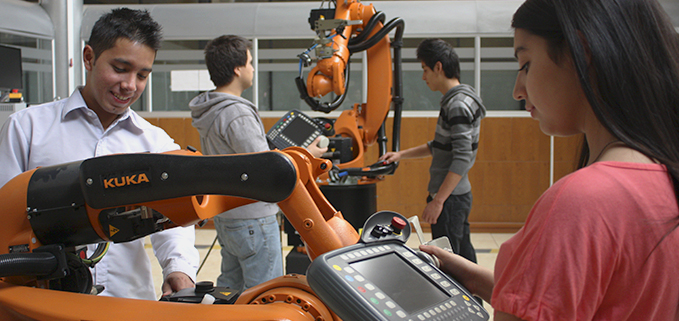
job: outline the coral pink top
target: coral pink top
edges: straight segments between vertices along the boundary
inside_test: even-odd
[[[528,320],[679,320],[679,227],[679,211],[673,186],[664,165],[615,162],[600,162],[579,170],[561,179],[544,193],[534,206],[524,226],[516,235],[501,246],[495,268],[495,284],[491,302],[494,309]]]

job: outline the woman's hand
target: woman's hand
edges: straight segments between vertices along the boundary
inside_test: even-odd
[[[435,256],[440,260],[440,269],[447,274],[459,282],[473,294],[477,295],[487,302],[490,302],[491,297],[494,284],[494,279],[493,272],[488,269],[470,261],[463,257],[435,246],[427,245],[422,245],[418,248],[422,251]]]

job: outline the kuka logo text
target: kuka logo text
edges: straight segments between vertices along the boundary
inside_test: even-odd
[[[150,181],[145,173],[140,173],[142,174],[137,174],[119,177],[107,179],[104,179],[104,188],[113,188],[127,186],[140,184],[144,182],[149,183]]]

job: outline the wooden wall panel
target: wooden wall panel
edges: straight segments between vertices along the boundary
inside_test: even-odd
[[[549,168],[550,146],[549,137],[543,134],[535,121],[527,118],[487,118],[482,122],[480,143],[476,163],[469,174],[473,189],[474,201],[470,219],[473,230],[500,231],[516,231],[523,223],[533,204],[549,185]],[[419,214],[424,210],[427,193],[429,158],[402,161],[396,173],[392,176],[386,177],[383,183],[378,184],[378,210],[387,209],[399,212],[408,217]],[[403,120],[401,143],[401,150],[424,143],[433,137],[437,118],[407,118]]]
[[[183,127],[184,132],[185,136],[185,142],[187,146],[191,146],[202,152],[202,147],[200,141],[200,135],[197,129],[191,125],[192,120],[189,118],[184,118]],[[187,147],[182,145],[182,149]]]
[[[402,160],[394,175],[386,176],[383,182],[377,184],[377,210],[390,210],[398,212],[408,217],[421,214],[426,203],[429,174],[428,170],[430,162],[429,158]],[[434,135],[436,118],[432,120],[428,118],[408,118],[402,120],[400,143],[400,149],[403,150],[427,143]],[[376,161],[379,151],[377,145],[373,145],[369,149],[366,159],[368,164]],[[386,130],[389,135],[388,149],[391,150],[392,143],[391,138],[392,122],[388,120]]]
[[[266,131],[267,131],[281,118],[263,118],[262,121]]]
[[[549,185],[550,139],[540,131],[537,122],[529,118],[485,118],[482,122],[480,142],[476,163],[469,174],[472,185],[474,200],[470,221],[473,231],[500,232],[512,232],[521,227],[532,206]],[[384,181],[377,184],[377,209],[396,211],[408,217],[421,214],[425,206],[429,176],[428,170],[430,162],[430,158],[402,160],[394,175],[385,177]],[[427,118],[404,118],[402,122],[401,137],[401,150],[422,144],[433,138],[436,124],[436,117]],[[200,149],[199,133],[191,126],[191,118],[148,118],[150,122],[163,128],[183,148],[190,145]],[[573,171],[577,152],[581,141],[580,136],[569,138],[555,138],[555,180]],[[365,154],[366,164],[370,164],[376,161],[378,156],[378,145],[368,146]],[[267,131],[279,118],[264,118],[263,123]],[[387,121],[387,130],[390,140],[387,145],[391,150],[391,121]],[[423,224],[424,229],[428,228],[427,224]]]
[[[148,117],[150,118],[145,118],[145,120],[146,120],[153,125],[158,126],[159,126],[159,118],[152,118]],[[166,131],[167,133],[167,130]],[[169,135],[169,132],[168,133]]]
[[[198,132],[191,124],[191,118],[173,118],[144,118],[154,125],[163,128],[175,141],[182,149],[186,149],[189,145],[201,151],[200,136]]]
[[[184,126],[185,118],[159,118],[158,126],[164,129],[169,133],[175,133],[170,135],[175,141],[175,143],[179,144],[184,150],[187,146],[187,137],[186,132]]]
[[[540,131],[536,121],[528,118],[487,118],[482,121],[479,148],[475,165],[469,173],[474,199],[470,220],[473,230],[496,231],[510,231],[515,230],[522,225],[530,209],[539,196],[549,187],[549,159],[550,143],[549,138]]]

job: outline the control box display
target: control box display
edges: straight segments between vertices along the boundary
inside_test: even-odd
[[[297,110],[292,110],[285,115],[273,125],[267,134],[267,138],[271,148],[277,148],[281,150],[293,146],[307,147],[318,137],[323,133],[321,127],[310,117]]]
[[[434,320],[489,320],[489,314],[471,295],[465,288],[402,243],[395,241],[361,243],[326,253],[314,259],[307,272],[307,279],[311,287],[328,306],[344,320],[411,320],[415,321]]]

